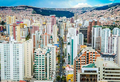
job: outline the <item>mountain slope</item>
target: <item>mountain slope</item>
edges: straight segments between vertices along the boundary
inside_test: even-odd
[[[56,17],[62,17],[64,16],[68,18],[75,16],[73,15],[75,14],[69,11],[63,11],[53,10],[47,9],[47,10],[43,8],[39,8],[30,6],[16,6],[10,7],[2,6],[4,7],[0,7],[0,9],[5,10],[7,8],[9,8],[14,11],[23,10],[29,9],[33,9],[32,13],[35,14],[40,14],[44,16],[56,15]],[[20,9],[21,8],[23,9]]]

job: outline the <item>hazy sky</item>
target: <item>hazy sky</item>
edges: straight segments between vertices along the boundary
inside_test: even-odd
[[[112,3],[116,3],[120,2],[120,0],[0,0],[0,6],[11,6],[26,5],[39,7],[54,8],[66,8],[81,7],[89,7],[96,6],[100,6]]]

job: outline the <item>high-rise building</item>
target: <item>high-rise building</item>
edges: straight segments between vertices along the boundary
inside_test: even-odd
[[[43,47],[49,45],[47,44],[52,44],[53,43],[53,39],[52,36],[46,33],[41,35],[40,36],[40,47],[43,48]]]
[[[38,80],[53,80],[55,76],[56,66],[56,48],[54,47],[45,47],[47,48],[42,48],[44,49],[40,48],[36,49],[35,52],[35,69],[34,67],[35,73],[35,78]]]
[[[50,15],[51,17],[51,34],[53,31],[53,25],[57,24],[56,23],[56,19],[55,15]]]
[[[10,42],[6,42],[0,43],[0,49],[1,53],[0,51],[1,57],[1,80],[4,81],[16,81],[23,80],[24,78],[24,44],[20,42],[8,41]]]
[[[115,63],[112,61],[104,61],[101,57],[97,57],[96,62],[94,63],[82,66],[81,70],[78,71],[78,81],[76,82],[119,82],[120,81],[119,72],[120,74],[119,70],[120,72],[120,66],[119,66]]]
[[[18,41],[22,40],[20,38],[20,26],[16,26],[16,33],[17,31],[16,36],[16,40]]]
[[[118,41],[117,43],[118,39],[118,36],[116,35],[110,35],[112,36],[108,37],[108,52],[106,53],[115,54],[117,53],[117,49]]]
[[[96,44],[96,39],[101,36],[102,28],[101,26],[93,26],[92,29],[92,48],[94,48],[95,50]]]
[[[39,26],[32,26],[30,27],[31,31],[30,33],[32,34],[36,32],[34,31],[39,31]]]
[[[52,23],[47,23],[46,26],[46,32],[44,33],[51,34],[52,34],[51,29],[52,29],[51,24]]]
[[[87,43],[91,44],[91,40],[92,42],[91,38],[92,40],[91,36],[92,38],[92,32],[91,34],[92,30],[92,27],[96,25],[97,25],[101,26],[101,22],[94,20],[92,21],[90,21],[89,24],[88,28],[86,29],[88,29],[87,32]]]
[[[120,67],[120,36],[118,37],[117,46],[117,53],[116,58],[116,62]]]
[[[13,28],[10,24],[10,37],[13,36]]]
[[[118,39],[118,36],[117,35],[113,35],[112,38],[112,54],[116,54],[117,53],[117,49],[118,41],[117,43]]]
[[[110,37],[111,32],[109,28],[104,29],[102,30],[101,43],[101,52],[106,53],[108,53],[108,37]]]
[[[73,65],[73,61],[75,57],[77,56],[77,36],[76,36],[76,29],[75,28],[70,28],[68,29],[68,34],[67,34],[67,57],[69,58],[67,60],[70,60],[70,64]],[[69,56],[70,56],[70,57]],[[69,59],[70,58],[70,59]],[[69,61],[68,61],[69,62]]]
[[[96,51],[93,49],[91,48],[93,47],[87,47],[85,48],[81,51],[82,52],[78,54],[80,55],[76,56],[76,58],[74,60],[74,82],[78,82],[77,79],[78,75],[77,77],[77,71],[81,69],[82,65],[91,64],[89,63],[94,63],[95,62],[97,57],[100,57],[100,54]]]
[[[92,63],[90,64],[89,64],[82,66],[81,70],[78,71],[78,75],[77,82],[98,82],[98,68],[94,65],[96,64]]]
[[[33,72],[33,47],[32,43],[33,45],[33,41],[34,40],[30,39],[24,42],[24,67],[25,71],[24,74],[25,72],[24,77],[25,79],[29,79],[32,78]]]
[[[53,40],[54,44],[57,44],[57,25],[54,25],[53,28]]]
[[[33,53],[35,49],[39,48],[40,36],[40,32],[39,31],[35,31],[35,32],[36,33],[32,34],[33,46]]]
[[[82,33],[78,33],[80,34],[77,34],[77,44],[82,45],[84,45],[84,35]]]
[[[19,41],[21,40],[20,35],[20,26],[18,26],[14,24],[12,26],[11,24],[9,28],[8,26],[8,31],[10,34],[10,36],[13,36],[14,40]]]
[[[120,70],[120,66],[119,66],[115,63],[113,62],[115,61],[105,61],[100,57],[99,56],[96,60],[95,66],[96,65],[98,69],[98,78],[99,82],[101,80],[107,80],[109,82],[120,82],[120,76],[119,78]]]
[[[10,24],[6,24],[6,32],[9,36],[10,34]]]
[[[7,16],[6,18],[6,22],[7,24],[11,24],[15,23],[15,18],[16,20],[15,16]]]
[[[115,35],[120,36],[120,29],[116,27],[116,29],[115,27],[112,31],[112,34]]]
[[[95,49],[99,52],[101,52],[101,36],[98,36],[96,39],[96,44]]]

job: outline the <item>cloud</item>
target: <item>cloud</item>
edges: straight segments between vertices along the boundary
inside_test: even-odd
[[[97,7],[104,6],[104,4],[97,4],[99,5],[94,5]]]
[[[86,3],[78,3],[77,5],[73,6],[73,8],[77,8],[84,7],[92,7],[92,6]]]

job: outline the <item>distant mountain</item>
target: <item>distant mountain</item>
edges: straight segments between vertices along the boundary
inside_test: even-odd
[[[120,6],[120,3],[112,3],[114,4],[109,4],[104,6],[98,7],[90,7],[76,8],[41,8],[29,6],[22,5],[20,6],[6,7],[4,6],[0,7],[0,9],[4,9],[3,10],[6,8],[11,8],[13,10],[23,10],[18,8],[19,7],[21,7],[25,9],[30,9],[28,8],[33,9],[32,13],[35,14],[40,14],[44,16],[55,15],[58,17],[61,17],[66,16],[68,18],[73,17],[75,13],[78,13],[79,15],[90,11],[97,10],[106,10],[110,8],[111,8],[115,7],[113,8]]]
[[[113,3],[111,4],[110,4],[103,6],[92,9],[95,10],[104,10],[117,6],[115,7],[120,6],[120,3]]]
[[[0,9],[5,10],[7,8],[9,8],[13,10],[13,11],[18,10],[24,10],[29,9],[33,9],[32,13],[35,14],[40,14],[44,16],[56,15],[56,17],[63,17],[64,16],[68,18],[75,16],[73,15],[75,14],[69,11],[62,11],[61,9],[61,11],[49,9],[43,8],[34,7],[30,6],[26,6],[22,5],[23,6],[13,6],[11,7],[1,6]],[[22,7],[22,9],[19,8]]]
[[[118,8],[116,7],[120,6],[120,3],[114,3],[110,4],[98,7],[90,7],[76,8],[51,8],[51,10],[57,10],[61,11],[59,10],[65,11],[69,11],[74,13],[78,13],[79,15],[90,11],[97,10],[106,10],[110,8],[114,7]],[[49,9],[48,7],[47,9]]]

